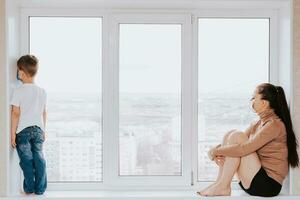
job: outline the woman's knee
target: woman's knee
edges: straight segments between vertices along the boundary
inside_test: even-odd
[[[232,133],[231,133],[228,138],[228,143],[231,144],[237,144],[242,143],[248,140],[248,137],[243,133],[245,132],[240,131],[236,131]]]
[[[234,129],[232,130],[231,130],[224,134],[223,139],[223,144],[227,144],[228,140],[228,139],[230,136],[230,135],[236,131],[238,130]]]

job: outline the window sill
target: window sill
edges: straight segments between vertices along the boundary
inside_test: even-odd
[[[154,200],[152,199],[159,200],[195,200],[200,198],[203,199],[212,199],[208,197],[201,197],[197,195],[195,191],[47,191],[44,195],[40,196],[33,196],[35,195],[27,196],[23,195],[0,198],[0,200],[6,200],[29,199],[27,200],[34,199],[43,199],[56,200],[61,199],[84,200],[89,200],[87,199],[96,200],[102,199],[105,200],[120,200],[118,199],[127,200]],[[254,197],[247,194],[240,190],[232,190],[232,196],[228,197],[216,197],[213,199],[234,199],[238,200],[249,199],[262,199],[259,197]],[[278,196],[271,199],[284,200],[295,200],[300,198],[300,196],[296,196],[284,194],[281,194]]]

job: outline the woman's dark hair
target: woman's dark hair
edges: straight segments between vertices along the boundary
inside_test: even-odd
[[[263,99],[268,101],[271,107],[279,118],[282,120],[285,125],[287,136],[288,159],[288,163],[294,168],[299,166],[299,159],[297,151],[298,143],[294,133],[291,119],[290,112],[288,106],[283,88],[279,86],[275,86],[271,84],[267,83],[264,83],[258,86],[258,93],[261,94],[262,98]]]

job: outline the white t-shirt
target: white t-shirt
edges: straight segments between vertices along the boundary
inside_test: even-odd
[[[38,87],[36,84],[32,83],[26,83],[14,89],[11,100],[10,104],[15,106],[20,107],[20,116],[18,125],[16,133],[18,133],[24,129],[24,128],[35,125],[40,127],[44,132],[45,130],[42,116],[45,106],[46,106],[47,96],[46,91],[42,88]]]

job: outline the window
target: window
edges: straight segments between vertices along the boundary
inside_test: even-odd
[[[255,115],[251,110],[250,99],[255,86],[263,82],[269,82],[269,19],[259,19],[217,18],[199,18],[198,23],[198,180],[205,181],[213,181],[217,173],[217,167],[208,158],[206,153],[211,146],[216,144],[221,141],[223,134],[233,129],[245,130],[250,123],[255,119]]]
[[[96,9],[91,13],[82,11],[79,16],[75,14],[68,16],[72,12],[55,16],[51,11],[44,13],[33,11],[33,17],[29,12],[24,14],[29,20],[29,52],[36,55],[41,60],[36,82],[48,91],[48,120],[47,127],[48,137],[44,146],[49,180],[54,188],[66,184],[66,188],[83,186],[94,189],[116,187],[145,187],[154,188],[166,186],[187,187],[199,187],[216,178],[217,168],[213,162],[209,161],[206,153],[211,146],[219,143],[226,132],[233,129],[244,130],[257,116],[251,111],[250,100],[253,90],[257,84],[270,81],[277,69],[272,64],[276,63],[274,50],[270,46],[276,47],[276,39],[270,34],[276,30],[267,14],[248,13],[243,16],[232,14],[235,18],[213,12],[184,14],[180,13],[112,13],[99,15],[100,11]],[[28,42],[25,34],[22,39]],[[197,16],[195,21],[192,14]]]
[[[46,130],[48,135],[45,144],[45,154],[47,162],[47,168],[48,178],[50,182],[64,181],[102,181],[102,175],[102,85],[101,81],[102,73],[102,40],[102,18],[93,17],[30,17],[30,52],[38,57],[40,61],[38,74],[36,82],[40,85],[45,88],[48,94],[48,121]]]
[[[119,88],[120,92],[119,113],[119,175],[181,175],[181,24],[120,24],[119,29],[120,33],[119,40],[120,62],[119,66],[120,72],[120,79]]]

